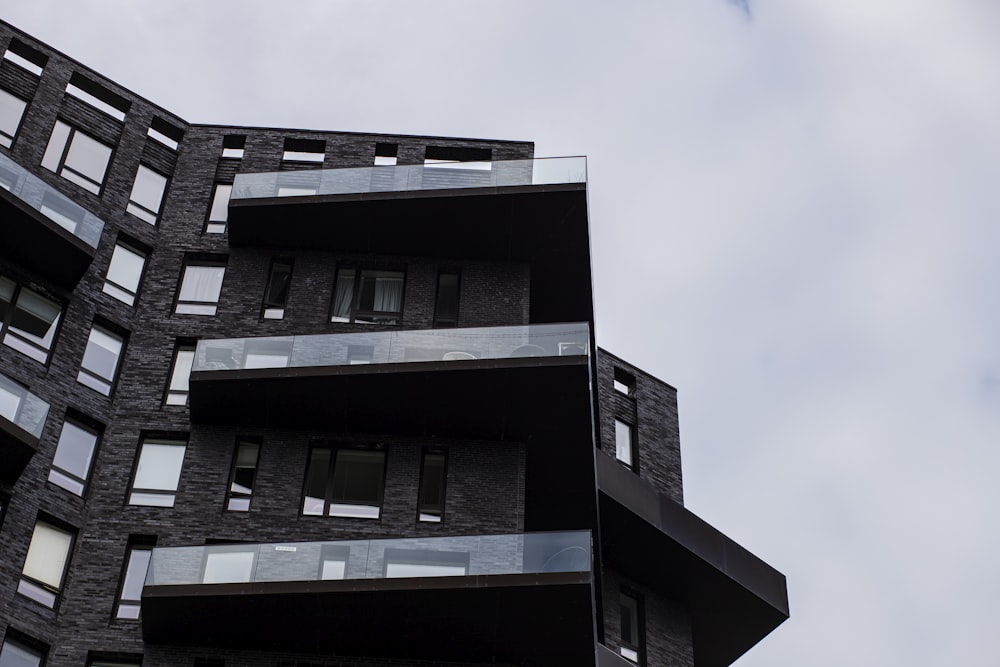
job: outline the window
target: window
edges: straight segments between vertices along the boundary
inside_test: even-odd
[[[635,432],[634,426],[626,423],[618,419],[615,419],[615,428],[616,458],[630,467],[634,467],[634,454]]]
[[[63,424],[53,461],[48,477],[48,481],[79,496],[83,496],[88,479],[99,436],[94,430],[67,418]]]
[[[167,184],[167,177],[156,172],[144,165],[140,165],[133,183],[129,202],[126,208],[127,212],[152,225],[156,225]]]
[[[310,451],[302,514],[311,515],[379,519],[383,494],[385,455],[384,449],[366,449],[315,447]]]
[[[418,502],[418,520],[425,522],[440,522],[443,516],[444,508],[446,472],[446,453],[442,451],[425,450],[423,455]]]
[[[492,149],[488,148],[427,146],[425,150],[425,167],[436,168],[485,171],[490,171],[492,166]],[[458,162],[462,164],[453,164]]]
[[[178,343],[175,349],[165,400],[166,405],[187,405],[189,393],[189,379],[196,351],[195,345],[186,343]]]
[[[629,592],[621,591],[620,596],[620,625],[621,635],[620,654],[628,660],[641,665],[645,664],[645,635],[642,601],[640,597]]]
[[[225,583],[246,583],[252,581],[257,551],[257,545],[237,545],[211,546],[207,548],[203,566],[202,583],[206,584]]]
[[[214,187],[208,219],[205,229],[206,233],[223,233],[226,231],[228,215],[228,206],[232,191],[232,184],[227,184],[217,183]]]
[[[99,194],[102,188],[112,153],[112,148],[61,121],[57,121],[50,137],[49,142],[41,162],[41,166],[56,173],[95,194]]]
[[[44,68],[47,63],[48,57],[36,49],[13,37],[3,57],[4,59],[16,64],[28,71],[36,76],[40,76]]]
[[[41,667],[45,657],[45,653],[18,641],[13,637],[14,633],[9,630],[0,651],[0,667]]]
[[[286,138],[284,144],[284,149],[282,157],[282,162],[297,162],[320,163],[324,162],[325,152],[325,141],[321,140],[299,139]]]
[[[162,507],[173,507],[177,490],[187,443],[183,441],[152,438],[144,438],[141,443],[137,465],[127,504]]]
[[[621,369],[615,367],[613,384],[614,390],[628,397],[634,397],[635,387],[635,377]]]
[[[232,159],[242,159],[244,155],[246,139],[246,135],[225,135],[223,139],[222,157]]]
[[[78,375],[79,382],[105,395],[110,395],[119,370],[125,340],[120,336],[100,327],[95,325],[90,332],[87,345]]]
[[[131,538],[127,547],[115,613],[115,618],[135,620],[139,618],[141,609],[141,594],[152,553],[152,549],[155,543],[155,538]]]
[[[179,314],[189,314],[214,316],[216,314],[226,267],[225,264],[213,263],[207,264],[189,263],[184,266],[175,312]]]
[[[234,458],[226,509],[230,511],[236,511],[247,512],[249,508],[255,480],[259,455],[260,443],[242,440],[238,442]]]
[[[119,241],[116,245],[109,265],[103,290],[107,294],[130,306],[134,306],[142,276],[144,271],[147,253]]]
[[[0,276],[0,328],[2,332],[4,344],[41,363],[46,363],[52,348],[62,311],[61,305],[35,291],[8,278]]]
[[[0,146],[10,148],[21,124],[27,102],[5,91],[0,88]]]
[[[408,549],[386,548],[384,559],[384,577],[389,578],[455,576],[464,576],[468,574],[469,560],[469,554],[465,552],[454,552],[434,551],[418,549]]]
[[[22,576],[17,589],[18,593],[49,607],[54,607],[58,595],[61,590],[74,540],[74,533],[39,519],[35,525],[22,571]]]
[[[374,162],[374,166],[393,166],[397,164],[398,144],[390,143],[376,143]]]
[[[340,269],[337,274],[331,317],[331,322],[353,322],[358,323],[399,325],[402,313],[402,302],[405,272],[399,271]]]
[[[457,326],[458,314],[459,282],[459,274],[443,272],[439,274],[435,306],[434,327],[438,328],[453,327]]]
[[[262,308],[262,319],[283,319],[288,297],[292,272],[292,261],[280,260],[276,259],[272,261],[267,285],[265,291]]]
[[[123,121],[131,105],[129,101],[94,81],[77,72],[72,74],[70,80],[65,89],[66,93],[82,101],[98,110],[119,121]]]
[[[175,151],[178,149],[180,142],[183,138],[184,133],[182,129],[175,126],[159,117],[153,117],[150,126],[147,131],[147,137],[168,148]]]

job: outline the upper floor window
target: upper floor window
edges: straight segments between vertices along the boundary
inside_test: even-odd
[[[187,443],[183,441],[149,438],[144,438],[140,446],[139,455],[128,501],[132,505],[139,505],[163,507],[173,507],[177,490]]]
[[[147,131],[147,137],[168,148],[175,151],[178,149],[180,141],[183,139],[184,134],[183,130],[159,117],[154,117]]]
[[[119,242],[115,247],[108,269],[105,283],[103,287],[104,292],[130,306],[134,306],[135,301],[144,270],[146,259],[146,253],[126,244]]]
[[[4,90],[0,89],[0,146],[10,148],[19,129],[28,103]]]
[[[195,345],[187,343],[179,343],[175,349],[165,401],[166,405],[187,405],[189,392],[189,380],[196,349]]]
[[[283,319],[289,293],[292,271],[292,261],[276,259],[272,262],[267,285],[265,291],[262,308],[262,319]]]
[[[628,397],[634,397],[635,388],[636,386],[635,377],[629,373],[619,368],[615,368],[614,373],[613,386],[616,391]]]
[[[67,419],[63,424],[53,461],[48,477],[49,482],[59,486],[79,496],[83,496],[89,476],[99,436],[97,432],[74,421]]]
[[[90,332],[87,345],[78,375],[79,382],[107,396],[111,394],[113,386],[117,378],[124,346],[124,338],[101,327],[94,325]]]
[[[246,139],[246,135],[224,135],[223,142],[222,157],[232,159],[242,159],[244,155]]]
[[[61,121],[57,121],[51,135],[41,163],[42,167],[54,172],[95,194],[99,194],[103,186],[112,153],[112,148]]]
[[[37,649],[24,643],[19,642],[13,637],[13,633],[9,630],[0,649],[0,667],[41,667],[45,658],[45,652]]]
[[[392,143],[380,143],[376,143],[374,162],[374,166],[393,166],[397,164],[398,144]]]
[[[144,165],[140,165],[135,178],[126,210],[133,215],[150,224],[155,225],[158,219],[167,183],[167,177],[156,172]]]
[[[141,594],[150,561],[155,538],[131,538],[129,542],[123,568],[118,598],[115,611],[115,617],[121,619],[138,619],[141,611]],[[108,665],[114,667],[121,667],[127,663],[118,663],[103,662],[94,664]]]
[[[36,76],[40,76],[48,61],[48,57],[36,49],[13,37],[2,58],[16,64]]]
[[[223,233],[226,231],[228,216],[228,208],[233,186],[232,184],[216,183],[212,195],[212,201],[205,230],[206,233]]]
[[[434,327],[438,328],[453,327],[457,326],[458,318],[459,283],[459,274],[454,272],[441,272],[438,277],[438,283],[435,304]]]
[[[630,467],[634,467],[635,427],[619,419],[615,419],[615,430],[616,458],[625,464]]]
[[[226,267],[224,263],[214,262],[190,262],[184,265],[175,311],[179,314],[189,314],[214,316],[216,314]]]
[[[47,362],[53,345],[62,310],[61,305],[35,291],[0,275],[0,331],[3,337],[3,344],[13,348],[33,359],[42,363]]]
[[[71,77],[65,89],[66,93],[84,102],[118,121],[124,121],[131,105],[129,101],[97,82],[90,79],[78,72],[74,72]]]
[[[286,138],[284,144],[284,150],[282,156],[282,162],[290,162],[323,163],[325,156],[325,141],[321,140],[301,139]]]
[[[43,520],[38,520],[35,525],[22,571],[22,576],[17,589],[18,593],[49,607],[54,607],[58,596],[61,591],[74,541],[74,534],[68,530],[56,526]]]
[[[402,314],[402,303],[405,273],[400,271],[340,269],[337,274],[331,317],[331,322],[353,322],[358,323],[399,325]]]
[[[313,447],[310,453],[302,512],[308,515],[379,519],[383,495],[385,460],[385,449],[370,449]]]
[[[230,487],[228,495],[226,509],[230,511],[249,511],[250,503],[256,476],[260,446],[258,442],[240,440],[237,445],[232,467]]]

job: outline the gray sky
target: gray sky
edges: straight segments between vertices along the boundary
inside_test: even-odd
[[[728,0],[431,2],[202,0],[182,2],[0,0],[1,17],[192,122],[224,123],[535,140],[537,155],[588,155],[599,343],[679,388],[687,506],[787,575],[793,618],[738,662],[738,667],[996,666],[1000,444],[1000,78],[1000,5],[993,0],[842,0],[838,2],[751,0],[751,18]]]

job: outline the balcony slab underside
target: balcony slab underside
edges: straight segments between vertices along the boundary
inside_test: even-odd
[[[37,451],[38,439],[15,424],[0,417],[0,481],[10,484],[14,484]]]
[[[334,431],[475,437],[527,441],[537,432],[550,431],[549,424],[564,423],[571,432],[564,439],[589,437],[589,357],[582,356],[470,360],[273,369],[197,371],[190,376],[190,407],[192,421],[204,423],[235,423],[286,428],[319,427]]]
[[[143,637],[146,643],[379,657],[569,666],[594,665],[594,641],[591,572],[398,579],[165,586],[145,586],[142,597]]]
[[[0,251],[7,259],[24,267],[28,272],[57,287],[70,292],[75,288],[94,258],[95,250],[86,243],[4,189],[0,188]]]
[[[591,321],[593,314],[586,184],[507,186],[438,190],[329,195],[234,200],[230,203],[228,224],[230,245],[327,249],[353,253],[527,262],[532,268],[532,322]]]
[[[686,605],[692,616],[696,667],[721,667],[728,666],[789,617],[786,585],[784,576],[683,507],[655,491],[633,473],[606,456],[598,455],[602,547],[606,564]]]

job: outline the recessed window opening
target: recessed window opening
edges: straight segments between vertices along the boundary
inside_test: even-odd
[[[439,274],[435,305],[434,328],[448,328],[458,326],[459,276],[458,272],[443,272]]]
[[[179,342],[175,349],[173,361],[171,368],[165,401],[166,405],[187,405],[189,394],[189,379],[195,355],[196,347],[193,343]]]
[[[322,140],[298,139],[286,138],[284,144],[284,149],[282,157],[282,162],[297,162],[320,163],[324,162],[325,156],[326,142]]]
[[[4,344],[41,363],[47,363],[54,341],[61,317],[62,308],[60,304],[25,286],[21,285],[6,277],[0,275],[0,330]]]
[[[107,89],[103,86],[85,77],[78,73],[74,73],[66,87],[66,93],[80,100],[119,121],[123,121],[131,105],[129,101]]]
[[[21,637],[8,627],[0,652],[0,667],[41,667],[46,656],[47,651],[35,641],[26,637]]]
[[[271,265],[268,281],[265,291],[262,308],[262,319],[283,319],[291,283],[292,269],[292,262],[288,260],[274,259]]]
[[[40,76],[49,58],[41,52],[15,38],[13,38],[4,54],[3,58],[17,65],[30,72],[36,76]]]
[[[107,396],[110,395],[119,371],[124,344],[124,337],[96,325],[91,328],[77,381]]]
[[[244,155],[246,139],[246,135],[224,135],[223,140],[222,158],[243,159]]]
[[[22,576],[17,588],[17,592],[50,608],[54,607],[62,587],[75,536],[72,532],[41,519],[36,522],[22,570]]]
[[[4,90],[0,89],[0,146],[10,148],[19,129],[28,103]]]
[[[138,291],[144,271],[147,257],[147,253],[120,240],[115,246],[106,276],[103,292],[130,306],[134,306]]]
[[[61,121],[57,121],[54,127],[40,165],[94,194],[100,194],[112,153],[112,148]]]
[[[184,265],[175,311],[179,314],[188,314],[214,316],[216,314],[226,268],[225,263],[192,261]]]
[[[260,443],[247,440],[239,440],[234,457],[226,509],[230,511],[245,512],[249,511],[257,470],[260,447]]]
[[[380,142],[376,144],[374,163],[375,166],[393,166],[397,164],[398,144],[392,143],[384,143]]]
[[[619,368],[615,368],[614,373],[613,388],[618,392],[629,397],[634,397],[635,387],[635,377],[629,373]]]
[[[630,661],[641,665],[645,664],[645,636],[642,600],[639,596],[623,591],[620,594],[620,622],[621,638],[619,651],[622,656]]]
[[[354,518],[376,519],[380,517],[383,493],[385,460],[385,449],[313,447],[310,454],[302,512],[306,515],[330,516]]]
[[[183,138],[184,131],[159,117],[154,117],[147,131],[147,136],[162,145],[172,150],[177,150],[180,142]]]
[[[619,419],[615,419],[615,428],[616,458],[623,463],[630,467],[634,467],[635,431],[635,427]]]
[[[368,324],[379,324],[396,325],[400,323],[402,312],[402,302],[405,274],[401,271],[341,269],[337,273],[331,317],[331,322],[350,322]]]
[[[418,520],[424,522],[441,522],[443,517],[445,501],[446,467],[446,452],[434,450],[425,450],[423,454],[418,502]]]
[[[136,469],[128,499],[128,504],[161,507],[173,507],[177,490],[187,443],[184,441],[146,437],[141,441]]]
[[[126,208],[127,212],[152,225],[156,226],[167,185],[168,178],[143,165],[140,165],[137,172],[130,195],[130,200]]]
[[[487,148],[427,146],[425,150],[425,166],[469,170],[478,170],[489,171],[492,167],[492,149]],[[453,164],[458,162],[462,164]]]
[[[229,184],[217,183],[214,187],[210,209],[205,231],[208,233],[223,233],[226,231],[228,215],[228,207],[232,191],[233,185]]]
[[[99,437],[98,431],[78,421],[67,417],[63,424],[53,461],[48,477],[48,481],[69,491],[78,496],[83,496],[89,477]]]
[[[135,620],[139,619],[141,610],[141,595],[156,538],[143,536],[132,536],[129,541],[124,561],[119,593],[114,616],[119,619]],[[103,663],[99,664],[115,665],[127,663]]]

